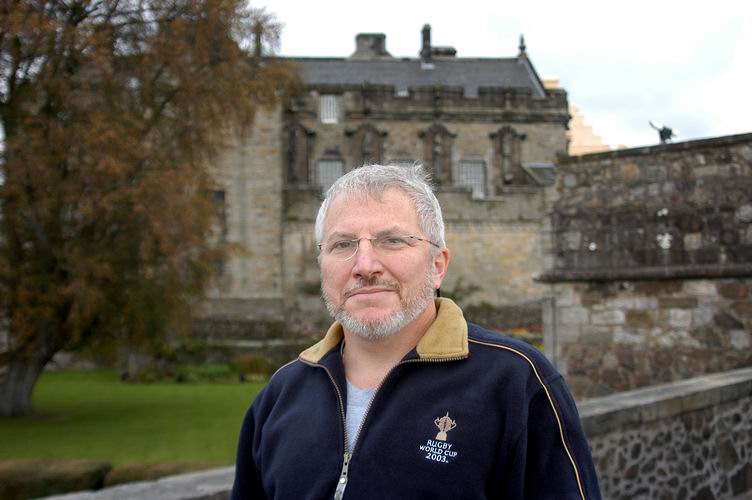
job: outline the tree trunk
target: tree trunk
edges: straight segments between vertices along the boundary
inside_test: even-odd
[[[49,358],[36,356],[23,360],[11,359],[4,365],[0,365],[0,416],[23,416],[31,414],[32,410],[31,403],[32,392],[37,380]]]

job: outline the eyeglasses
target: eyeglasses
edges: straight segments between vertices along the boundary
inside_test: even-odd
[[[355,239],[335,239],[326,243],[317,245],[324,256],[331,257],[339,261],[346,261],[356,255],[361,240],[370,240],[373,250],[382,257],[387,257],[396,255],[405,250],[415,246],[420,242],[426,242],[438,248],[441,248],[438,244],[426,239],[411,235],[402,236],[390,235],[385,235],[372,238],[363,237]]]

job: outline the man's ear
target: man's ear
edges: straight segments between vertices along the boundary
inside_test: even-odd
[[[433,264],[435,273],[434,276],[434,281],[433,285],[434,289],[439,289],[447,272],[450,259],[450,253],[448,248],[443,247],[433,259]]]

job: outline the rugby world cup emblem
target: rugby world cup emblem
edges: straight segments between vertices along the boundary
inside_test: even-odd
[[[456,427],[456,421],[450,418],[447,411],[447,413],[444,417],[436,418],[434,422],[437,427],[439,431],[434,439],[441,441],[446,441],[448,432]]]

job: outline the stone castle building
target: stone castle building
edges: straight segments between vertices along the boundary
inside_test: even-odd
[[[202,330],[217,338],[252,349],[294,344],[291,336],[322,333],[330,322],[319,295],[319,275],[313,224],[324,191],[343,173],[369,162],[408,164],[421,161],[432,172],[445,217],[448,245],[454,256],[442,292],[460,301],[469,319],[493,328],[535,333],[578,397],[590,397],[752,365],[752,287],[750,269],[752,253],[752,138],[750,134],[568,157],[569,109],[565,90],[543,86],[521,42],[516,57],[483,59],[458,57],[454,48],[431,46],[430,27],[424,27],[419,57],[399,58],[389,55],[383,34],[358,34],[353,54],[344,58],[292,58],[305,85],[304,91],[284,107],[260,113],[252,131],[216,166],[217,202],[224,206],[221,236],[245,249],[225,263],[222,278],[206,300]],[[283,361],[296,351],[290,349],[273,362]]]
[[[394,57],[388,52],[384,34],[358,34],[353,54],[340,58],[289,58],[304,82],[304,91],[285,107],[260,113],[251,133],[217,165],[217,201],[225,206],[221,234],[229,241],[240,243],[246,250],[225,263],[222,279],[207,301],[204,314],[216,324],[248,320],[286,323],[287,329],[302,332],[321,331],[329,321],[319,297],[319,277],[312,226],[323,193],[340,175],[367,162],[402,164],[423,163],[431,171],[445,214],[448,244],[454,255],[444,290],[467,303],[485,304],[486,309],[521,306],[540,324],[542,286],[531,278],[543,271],[539,229],[544,210],[543,186],[552,183],[556,158],[567,153],[568,102],[565,90],[545,88],[529,57],[522,37],[516,57],[460,58],[454,48],[432,46],[430,26],[425,25],[418,57]],[[233,330],[232,337],[244,336]]]

